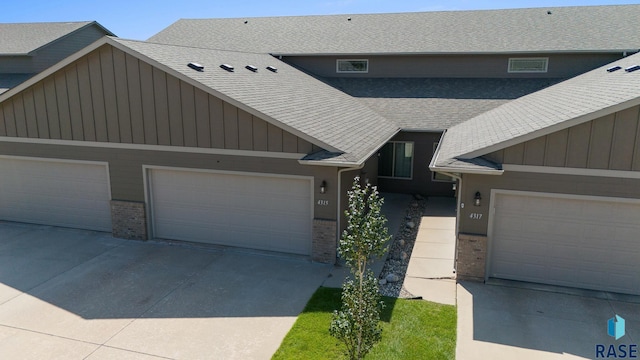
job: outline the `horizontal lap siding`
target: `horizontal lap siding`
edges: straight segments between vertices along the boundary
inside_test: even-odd
[[[0,104],[0,136],[37,137],[45,139],[54,139],[214,148],[301,153],[308,153],[319,149],[309,142],[270,124],[237,107],[223,101],[118,49],[105,45]]]
[[[563,130],[497,151],[486,156],[497,163],[521,165],[563,167],[631,171],[640,171],[640,105]]]

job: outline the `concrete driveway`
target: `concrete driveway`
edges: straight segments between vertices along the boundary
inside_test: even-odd
[[[485,285],[480,283],[462,282],[458,284],[457,296],[458,304],[458,331],[456,360],[477,359],[570,359],[581,358],[592,359],[596,358],[596,345],[604,345],[608,351],[610,345],[614,345],[617,351],[621,345],[640,344],[640,306],[639,297],[623,296],[597,292],[577,291],[573,294],[560,293],[508,286]],[[626,335],[617,341],[607,335],[607,321],[616,314],[626,319]]]
[[[0,352],[2,358],[29,359],[210,359],[268,359],[275,351],[311,295],[327,276],[331,267],[293,258],[219,249],[200,248],[162,243],[126,241],[112,238],[110,234],[78,230],[0,222]]]

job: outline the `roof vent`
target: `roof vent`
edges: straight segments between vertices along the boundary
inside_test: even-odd
[[[231,65],[227,64],[223,64],[219,66],[221,67],[221,68],[230,72],[233,72],[234,71],[234,67]]]
[[[204,66],[200,64],[194,62],[190,62],[189,64],[188,62],[188,67],[189,67],[197,71],[202,72],[203,72],[204,68]]]
[[[621,67],[619,66],[612,66],[614,67],[607,68],[607,72],[613,72],[621,69]]]
[[[252,65],[249,65],[245,66],[245,68],[253,72],[257,72],[258,70],[258,68]]]
[[[350,21],[353,19],[350,17],[348,17],[347,20]]]
[[[636,65],[626,68],[625,69],[626,72],[632,72],[638,70],[640,70],[640,65]]]
[[[548,10],[547,13],[549,15],[553,14],[552,13],[552,11]]]
[[[246,20],[245,19],[244,24],[247,24],[248,22],[248,20]]]
[[[266,69],[272,72],[276,73],[278,70],[278,69],[272,66],[267,66],[267,68]]]

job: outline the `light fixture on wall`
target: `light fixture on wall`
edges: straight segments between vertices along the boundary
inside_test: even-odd
[[[320,192],[321,194],[325,194],[326,192],[327,185],[326,181],[323,180],[320,186]]]
[[[475,193],[474,202],[474,206],[481,206],[481,194],[479,191]]]

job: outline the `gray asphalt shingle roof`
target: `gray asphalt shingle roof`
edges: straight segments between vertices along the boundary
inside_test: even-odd
[[[509,53],[599,51],[620,51],[640,49],[640,37],[634,35],[640,33],[640,5],[615,5],[607,6],[565,7],[469,11],[450,11],[383,14],[277,17],[221,19],[184,19],[176,22],[152,37],[148,41],[231,50],[265,52],[282,55],[303,54],[372,54],[445,53]]]
[[[225,51],[190,47],[157,44],[112,38],[108,40],[172,70],[203,85],[217,95],[237,106],[254,110],[264,119],[327,150],[342,153],[334,161],[345,163],[360,163],[399,130],[397,125],[387,120],[354,98],[290,66],[267,54]],[[195,71],[187,66],[191,61],[206,66],[203,72]],[[231,72],[221,69],[220,65],[225,63],[234,66],[236,71]],[[246,64],[256,66],[259,71],[253,72],[245,69]],[[266,66],[276,66],[277,72],[267,71]]]
[[[562,79],[502,79],[480,78],[323,78],[322,80],[342,91],[361,100],[374,110],[386,118],[396,122],[404,130],[428,130],[441,131],[512,100],[559,82]]]
[[[114,35],[95,22],[91,21],[83,22],[54,22],[32,23],[0,23],[0,55],[26,55],[56,40],[72,33],[87,26],[95,24],[105,31],[105,34]]]
[[[0,74],[0,94],[1,94],[21,83],[25,81],[29,78],[33,76],[33,74]]]
[[[435,163],[436,167],[455,167],[459,161],[472,160],[491,152],[597,118],[630,106],[640,105],[640,70],[629,72],[624,70],[629,67],[640,64],[640,54],[635,54],[594,70],[539,91],[514,100],[448,129],[444,137]],[[614,66],[621,66],[620,70],[608,73],[607,69]]]

